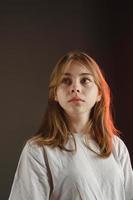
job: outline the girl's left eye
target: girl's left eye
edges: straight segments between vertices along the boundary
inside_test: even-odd
[[[90,83],[92,81],[88,78],[82,78],[81,81],[81,83],[86,84]]]

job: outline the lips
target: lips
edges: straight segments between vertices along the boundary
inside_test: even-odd
[[[67,102],[73,102],[73,101],[77,102],[82,101],[80,102],[84,102],[84,100],[80,98],[79,98],[76,97],[71,99]]]

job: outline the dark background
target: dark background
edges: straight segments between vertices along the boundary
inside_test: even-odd
[[[115,110],[115,120],[117,128],[122,131],[122,138],[126,144],[129,150],[132,162],[133,162],[133,143],[132,118],[133,108],[132,104],[133,100],[133,66],[132,62],[133,54],[133,20],[132,7],[129,1],[109,1],[95,0],[91,1],[87,0],[63,1],[27,1],[13,1],[0,3],[0,123],[0,143],[0,159],[0,199],[4,200],[8,199],[9,194],[19,157],[23,146],[26,140],[36,131],[39,126],[42,116],[47,104],[47,91],[49,76],[58,59],[68,51],[78,49],[86,52],[94,58],[105,72],[107,80],[112,90],[113,96],[113,102]]]

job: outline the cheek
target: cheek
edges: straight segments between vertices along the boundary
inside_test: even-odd
[[[59,96],[64,95],[68,92],[68,88],[64,86],[59,86],[61,87],[57,88],[57,95]]]
[[[98,93],[98,88],[97,87],[93,87],[91,88],[87,91],[86,92],[86,96],[88,99],[89,101],[89,99],[93,101],[95,101],[97,99]]]
[[[58,88],[56,93],[57,101],[59,102],[64,100],[65,94],[65,90],[61,87],[62,88]]]

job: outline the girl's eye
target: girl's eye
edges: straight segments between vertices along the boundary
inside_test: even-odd
[[[92,81],[88,78],[82,78],[81,81],[81,83],[86,84],[88,84]]]
[[[72,81],[71,80],[70,78],[63,78],[61,82],[62,83],[68,85],[70,85]]]

